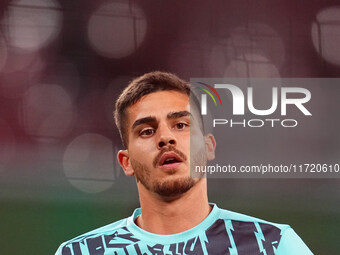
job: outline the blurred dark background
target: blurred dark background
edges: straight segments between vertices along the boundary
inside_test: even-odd
[[[115,99],[131,78],[152,70],[163,70],[173,72],[186,79],[193,77],[283,77],[334,78],[340,76],[340,1],[326,0],[292,0],[168,1],[146,0],[142,1],[40,0],[24,0],[12,1],[2,0],[0,4],[0,234],[0,254],[53,254],[61,242],[92,229],[130,215],[138,203],[137,191],[133,178],[124,177],[115,159],[115,153],[121,146],[118,133],[113,123],[112,112]],[[340,216],[339,181],[335,179],[225,179],[209,181],[209,199],[223,207],[269,220],[290,224],[316,254],[338,254],[340,249],[339,238]],[[334,144],[328,152],[339,155],[338,136],[321,142]],[[333,128],[339,122],[327,123]]]

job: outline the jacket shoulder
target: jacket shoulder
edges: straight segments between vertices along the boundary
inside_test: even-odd
[[[68,253],[64,251],[68,248],[65,247],[70,245],[82,242],[83,240],[88,238],[101,236],[103,235],[112,233],[119,229],[126,228],[127,222],[127,218],[114,222],[106,225],[90,231],[80,235],[62,243],[59,247],[55,255],[68,254]]]

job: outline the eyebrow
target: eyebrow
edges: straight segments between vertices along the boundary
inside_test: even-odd
[[[136,126],[141,125],[147,123],[149,123],[156,122],[156,118],[152,116],[146,116],[148,117],[141,118],[137,120],[133,123],[132,128],[133,130]]]
[[[171,112],[167,114],[167,118],[170,119],[174,119],[183,117],[190,116],[191,114],[190,112],[186,111],[179,111],[177,112]]]
[[[153,123],[157,121],[156,117],[150,116],[146,116],[148,117],[144,117],[137,120],[133,123],[132,128],[133,129],[138,126],[147,123]],[[188,116],[192,116],[190,112],[186,111],[178,111],[176,112],[171,112],[167,114],[167,119],[174,119]]]

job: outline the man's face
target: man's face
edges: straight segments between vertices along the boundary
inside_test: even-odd
[[[143,96],[139,101],[127,109],[127,121],[126,125],[128,133],[128,150],[119,153],[119,160],[128,176],[135,174],[138,181],[148,190],[156,193],[162,196],[175,196],[186,192],[198,182],[199,178],[190,178],[190,137],[191,141],[193,162],[198,165],[205,165],[207,159],[206,144],[205,139],[199,126],[197,117],[191,115],[190,110],[189,97],[185,94],[175,91],[160,91]]]

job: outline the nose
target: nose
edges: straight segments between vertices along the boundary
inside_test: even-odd
[[[158,146],[159,150],[160,149],[169,144],[173,145],[177,144],[176,143],[175,139],[166,139],[159,141]]]
[[[162,149],[165,145],[166,146],[170,145],[175,146],[177,142],[176,143],[176,139],[171,131],[168,127],[164,127],[160,129],[159,128],[160,135],[159,133],[159,138],[157,146],[158,149]]]

